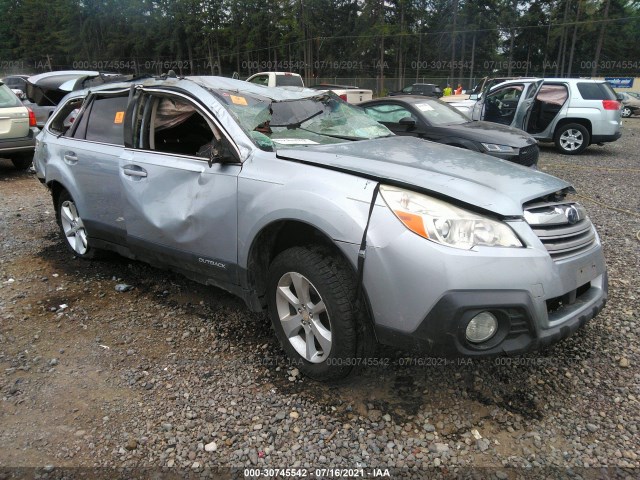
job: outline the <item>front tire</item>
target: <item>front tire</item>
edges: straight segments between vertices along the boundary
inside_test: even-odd
[[[88,259],[95,258],[97,250],[89,245],[88,237],[84,223],[77,209],[77,207],[73,199],[67,191],[62,191],[58,198],[56,211],[58,223],[63,237],[68,248],[78,257]]]
[[[559,128],[555,135],[555,144],[557,148],[562,154],[573,155],[581,153],[590,144],[590,136],[588,130],[583,126],[579,124],[566,124]]]
[[[273,261],[269,269],[267,291],[269,312],[274,330],[285,352],[302,373],[316,380],[329,381],[345,378],[359,370],[374,343],[361,302],[356,299],[356,280],[353,272],[342,258],[322,247],[294,247],[280,253]]]

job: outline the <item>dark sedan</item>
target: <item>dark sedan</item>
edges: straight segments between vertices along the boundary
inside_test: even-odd
[[[417,95],[434,97],[439,98],[443,96],[443,92],[441,88],[435,84],[419,83],[415,83],[404,88],[400,91],[394,92],[389,93],[390,96],[407,95]]]
[[[423,139],[484,153],[530,167],[536,167],[539,154],[539,148],[535,139],[524,131],[490,122],[472,121],[456,109],[441,101],[431,98],[408,96],[395,96],[365,102],[360,104],[367,114],[384,125],[397,135],[417,136]]]

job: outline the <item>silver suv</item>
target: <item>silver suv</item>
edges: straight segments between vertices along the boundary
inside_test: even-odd
[[[468,101],[450,103],[476,120],[490,121],[522,129],[540,141],[554,142],[559,152],[567,154],[578,154],[590,145],[616,141],[621,135],[621,121],[620,106],[615,93],[605,80],[555,78],[539,79],[529,79],[510,80],[494,86],[484,95],[472,95]]]
[[[305,374],[322,381],[344,377],[369,362],[376,342],[407,348],[416,346],[429,354],[478,356],[519,353],[555,342],[571,334],[599,312],[607,298],[607,272],[599,238],[583,207],[567,198],[574,189],[563,180],[496,158],[415,138],[393,136],[386,128],[330,92],[283,90],[218,77],[161,78],[113,85],[68,94],[37,140],[35,163],[38,178],[50,188],[63,240],[77,257],[91,258],[102,250],[113,250],[127,257],[178,271],[199,282],[223,288],[243,298],[251,310],[268,312],[276,334],[286,352]]]

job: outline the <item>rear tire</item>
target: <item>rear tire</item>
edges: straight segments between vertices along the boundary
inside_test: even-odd
[[[356,277],[346,261],[328,249],[321,247],[294,247],[280,253],[273,261],[269,269],[267,291],[269,313],[275,333],[287,355],[302,373],[318,381],[335,381],[354,374],[362,367],[375,344],[361,300],[356,300]]]
[[[557,148],[562,154],[573,155],[578,154],[585,150],[590,143],[590,136],[588,130],[583,126],[579,124],[567,124],[560,127],[556,132],[554,141]]]
[[[89,245],[89,239],[84,224],[73,199],[67,191],[63,190],[59,195],[56,208],[56,215],[59,226],[66,245],[75,256],[85,259],[92,259],[96,257],[97,250]]]
[[[632,110],[628,107],[623,107],[621,111],[621,115],[623,118],[627,118],[631,117],[632,113]]]
[[[18,156],[11,158],[11,160],[15,168],[19,170],[26,170],[32,165],[33,155],[25,155],[23,156]]]

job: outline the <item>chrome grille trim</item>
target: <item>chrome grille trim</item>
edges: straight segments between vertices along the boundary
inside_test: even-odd
[[[545,247],[554,261],[564,259],[580,253],[592,247],[596,241],[596,232],[583,207],[576,203],[553,204],[532,206],[525,210],[524,218]]]

